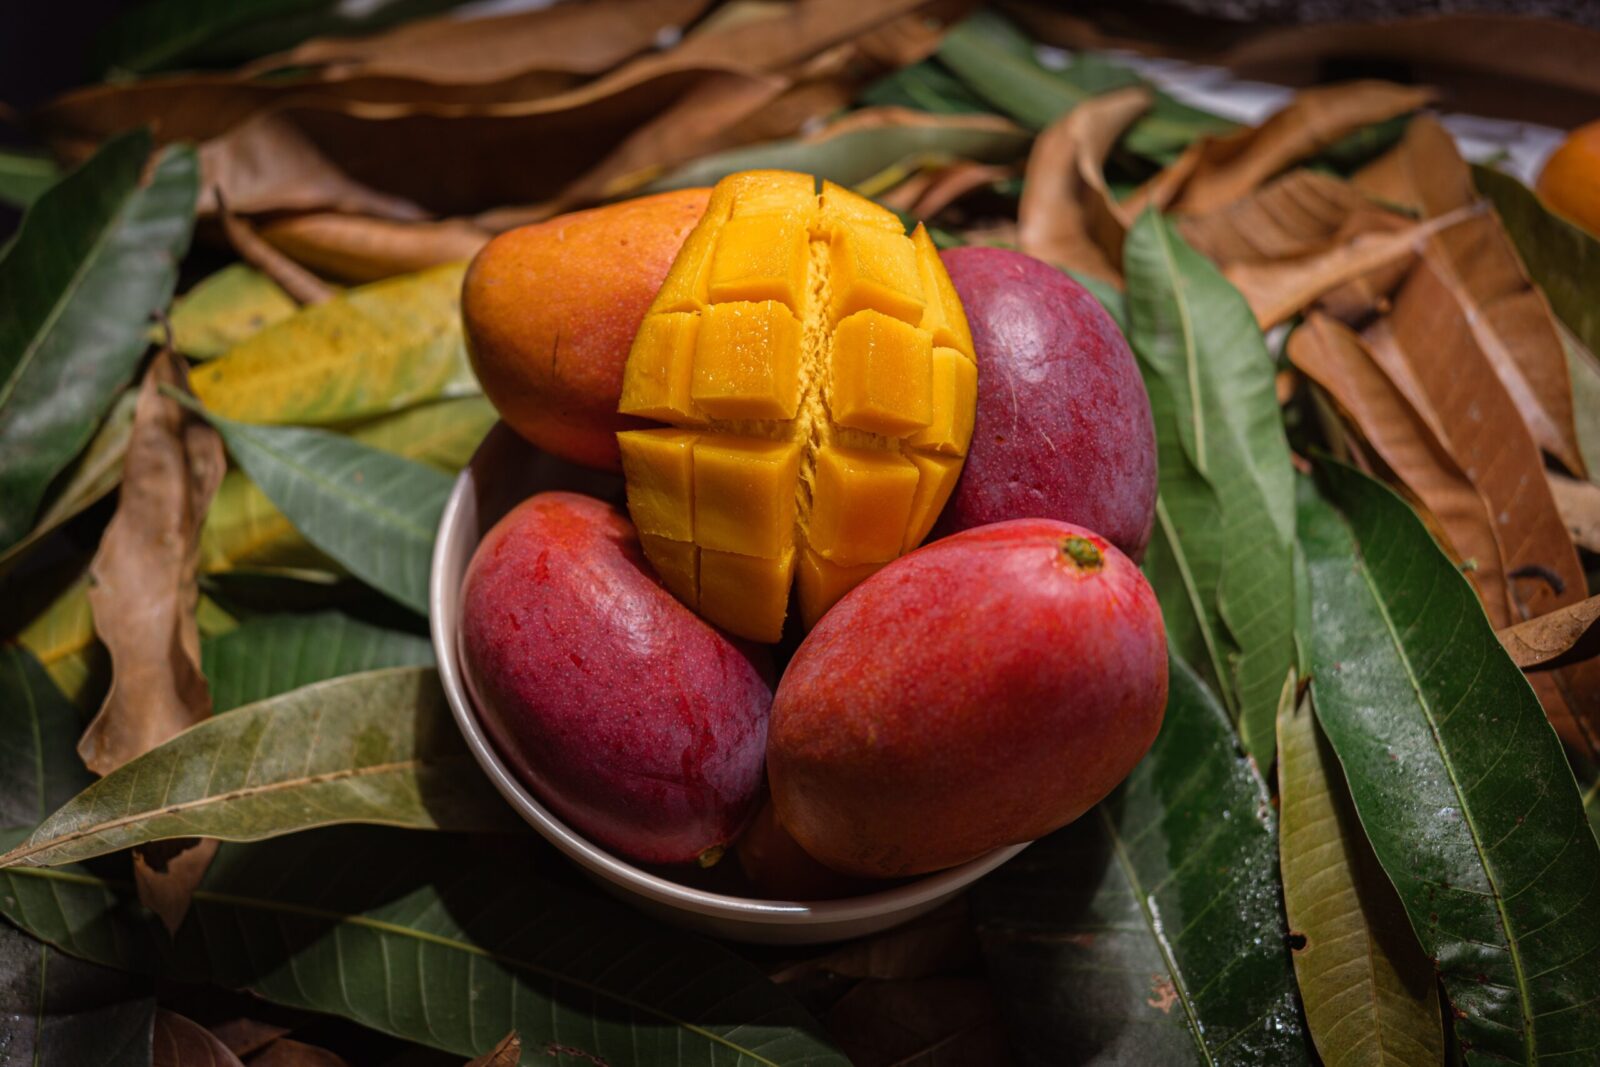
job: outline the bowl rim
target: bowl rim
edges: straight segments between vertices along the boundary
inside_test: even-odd
[[[478,503],[476,479],[479,463],[514,444],[533,449],[501,421],[486,436],[469,463],[458,474],[441,516],[431,557],[429,581],[429,627],[441,681],[453,717],[474,757],[498,791],[538,832],[574,862],[618,886],[667,907],[738,922],[774,926],[841,925],[910,909],[956,892],[1021,852],[1030,842],[1003,846],[965,863],[867,894],[822,901],[792,901],[742,896],[695,888],[646,871],[589,841],[546,808],[509,769],[483,729],[462,673],[458,643],[459,582],[448,573],[452,545],[471,494],[474,509]]]

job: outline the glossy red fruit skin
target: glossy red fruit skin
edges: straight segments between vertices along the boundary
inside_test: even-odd
[[[1024,253],[984,246],[948,250],[941,255],[962,301],[973,335],[980,375],[974,433],[962,476],[933,534],[939,537],[977,526],[1024,517],[1051,518],[1097,530],[1135,561],[1141,560],[1152,529],[1157,489],[1156,441],[1149,401],[1133,353],[1113,320],[1093,296],[1064,273]]]
[[[509,766],[557,816],[594,841],[630,859],[652,863],[685,863],[731,841],[748,821],[759,795],[773,672],[766,650],[736,641],[694,615],[661,586],[645,559],[632,526],[616,508],[577,493],[551,492],[533,496],[502,519],[479,544],[464,581],[460,644],[469,684],[481,721]]]
[[[1037,838],[1075,819],[1112,790],[1143,756],[1159,730],[1166,704],[1168,663],[1164,628],[1156,597],[1131,560],[1095,533],[1054,520],[1024,519],[972,529],[924,547],[886,566],[842,599],[807,636],[780,681],[769,730],[768,779],[781,823],[809,854],[836,871],[871,877],[905,876],[957,865],[998,847]],[[1100,567],[1083,567],[1065,550],[1097,548]]]

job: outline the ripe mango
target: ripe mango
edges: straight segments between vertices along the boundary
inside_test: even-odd
[[[709,190],[691,189],[650,196],[562,216],[500,234],[479,252],[467,272],[462,295],[462,314],[471,362],[485,393],[508,424],[537,447],[568,460],[601,469],[620,470],[615,432],[642,423],[617,415],[625,360],[644,315],[684,240],[704,212]]]
[[[767,650],[731,640],[689,611],[657,582],[645,561],[632,527],[617,509],[587,496],[553,491],[534,496],[509,513],[484,537],[469,566],[462,593],[461,649],[468,686],[486,730],[511,768],[555,814],[590,839],[622,855],[644,862],[671,863],[714,860],[749,820],[760,791],[772,672]]]
[[[1159,732],[1167,695],[1167,650],[1160,608],[1151,589],[1130,559],[1098,534],[1063,522],[1026,518],[973,529],[932,543],[886,566],[841,600],[803,641],[778,686],[769,729],[767,774],[779,821],[807,853],[835,871],[869,877],[909,876],[961,864],[998,847],[1035,839],[1075,819],[1109,793],[1133,768]]]
[[[1023,253],[994,248],[968,247],[945,251],[943,260],[968,313],[978,359],[979,383],[975,433],[961,480],[941,519],[936,536],[1010,519],[1040,517],[1078,524],[1101,533],[1136,562],[1141,559],[1152,529],[1157,491],[1156,443],[1149,401],[1134,356],[1114,321],[1088,292],[1062,272]]]
[[[809,626],[858,581],[924,540],[955,484],[971,434],[978,375],[966,317],[932,242],[920,226],[909,238],[895,214],[828,182],[818,196],[812,176],[756,170],[719,181],[699,224],[685,242],[633,343],[623,380],[619,412],[667,423],[667,427],[618,434],[630,509],[649,557],[673,592],[702,615],[739,636],[772,643],[782,631],[793,584],[803,620]]]

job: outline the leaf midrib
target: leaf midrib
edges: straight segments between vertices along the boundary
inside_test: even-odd
[[[1177,567],[1198,626],[1204,640],[1218,683],[1218,688],[1231,718],[1237,719],[1238,711],[1235,705],[1236,698],[1228,684],[1221,656],[1189,564],[1187,553],[1173,525],[1163,499],[1158,492],[1156,504],[1157,517]]]
[[[673,1025],[754,1060],[765,1067],[783,1067],[776,1062],[717,1033],[616,992],[569,976],[545,966],[441,935],[428,933],[383,920],[275,900],[258,899],[200,888],[194,891],[192,900],[270,913],[290,914],[350,926],[366,928],[382,934],[409,939],[492,960],[511,968],[539,974]],[[14,876],[41,878],[126,894],[133,891],[132,884],[54,868],[13,868],[4,872]]]
[[[1190,310],[1183,279],[1172,248],[1166,226],[1159,219],[1152,228],[1157,237],[1172,284],[1173,299],[1178,312],[1182,337],[1186,376],[1189,389],[1189,414],[1193,432],[1194,455],[1192,459],[1200,475],[1210,484],[1201,396],[1201,386],[1198,374],[1198,349],[1195,341]]]
[[[1125,850],[1121,838],[1102,805],[1097,805],[1094,810],[1112,844],[1117,861],[1138,904],[1148,932],[1157,946],[1189,1023],[1191,1037],[1208,1067],[1215,1067],[1215,1061],[1204,1039],[1204,1033],[1184,980],[1169,945],[1152,913],[1139,876]]]
[[[428,539],[429,531],[425,528],[414,524],[399,513],[376,505],[366,500],[361,496],[351,494],[338,483],[324,478],[266,443],[248,429],[249,424],[230,421],[239,434],[262,452],[271,456],[285,467],[304,477],[308,481],[323,488],[329,494],[347,502],[354,507],[381,521],[388,521],[385,517],[392,518],[390,524],[420,539]],[[407,462],[413,462],[391,454],[389,458]],[[270,500],[272,495],[263,490]]]
[[[1482,840],[1453,764],[1440,736],[1430,702],[1424,693],[1387,607],[1372,579],[1364,548],[1358,543],[1355,548],[1360,564],[1357,568],[1376,606],[1422,712],[1458,803],[1481,868],[1490,886],[1516,979],[1519,1005],[1523,1022],[1525,1062],[1536,1063],[1535,1018],[1529,998],[1526,975],[1518,944],[1512,932],[1502,890],[1484,852]]]
[[[4,411],[19,383],[26,374],[45,341],[53,332],[66,308],[73,300],[87,275],[98,265],[101,254],[117,229],[129,204],[142,188],[137,181],[122,199],[78,266],[44,321],[24,349],[12,373],[0,387],[0,414]]]
[[[126,815],[37,842],[30,841],[0,857],[0,869],[23,864],[30,859],[121,828],[157,818],[229,803],[281,790],[302,788],[339,781],[353,780],[462,761],[458,759],[413,758],[358,768],[349,768],[249,786]],[[250,840],[255,839],[231,837],[224,833],[212,832],[208,835],[228,840]],[[332,823],[321,822],[298,827],[305,830]]]

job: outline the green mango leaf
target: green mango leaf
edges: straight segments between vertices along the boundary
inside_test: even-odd
[[[1579,450],[1590,473],[1600,472],[1600,363],[1565,326],[1561,325],[1558,330],[1563,342],[1573,397],[1574,424]]]
[[[1318,468],[1340,513],[1313,492],[1300,495],[1299,523],[1313,594],[1310,646],[1315,711],[1344,772],[1361,823],[1452,1003],[1455,1030],[1468,1064],[1570,1060],[1600,1047],[1599,923],[1592,921],[1600,885],[1600,853],[1562,749],[1530,685],[1502,648],[1473,590],[1408,506],[1388,488],[1337,462],[1323,461]]]
[[[173,937],[133,904],[133,885],[75,868],[11,868],[0,871],[0,913],[67,951],[114,966],[242,989],[282,1005],[336,1014],[377,1030],[462,1056],[480,1055],[515,1028],[532,1063],[549,1054],[575,1064],[847,1067],[802,1009],[758,971],[716,944],[646,921],[587,886],[581,893],[530,872],[563,860],[530,839],[465,838],[370,827],[341,827],[253,844],[223,844],[194,897],[188,919]]]
[[[1027,132],[991,116],[943,115],[913,124],[848,127],[843,131],[814,138],[781,140],[741,147],[707,155],[685,164],[643,189],[641,193],[712,185],[723,177],[744,170],[768,168],[796,170],[854,188],[888,171],[909,173],[924,164],[964,159],[987,163],[1009,163],[1025,157],[1032,138]]]
[[[1290,929],[1306,940],[1294,954],[1294,964],[1308,1025],[1322,1062],[1329,1067],[1408,1067],[1415,1064],[1443,1064],[1446,1056],[1435,974],[1410,928],[1403,907],[1367,842],[1334,755],[1315,723],[1308,696],[1295,704],[1292,687],[1278,715],[1280,866]]]
[[[244,472],[235,470],[226,475],[208,511],[201,535],[200,566],[204,573],[217,574],[240,570],[283,572],[337,570],[339,566],[311,545]],[[463,468],[498,417],[488,400],[478,396],[431,402],[359,424],[348,433],[357,442],[453,473]]]
[[[1547,208],[1535,192],[1510,175],[1489,167],[1474,165],[1472,171],[1477,190],[1492,202],[1528,273],[1549,301],[1552,309],[1591,353],[1600,352],[1600,259],[1600,238]]]
[[[47,154],[8,150],[0,152],[0,202],[19,208],[26,208],[60,178],[60,170]]]
[[[936,56],[979,98],[1030,129],[1040,131],[1082,102],[1115,89],[1141,84],[1153,89],[1153,105],[1126,133],[1121,142],[1128,151],[1163,165],[1176,158],[1185,146],[1202,136],[1227,132],[1237,127],[1229,121],[1181,103],[1151,86],[1131,70],[1092,52],[1078,55],[1064,70],[1049,70],[1036,59],[1032,42],[1000,14],[985,9],[954,25],[942,39]]]
[[[905,107],[937,114],[990,113],[990,107],[936,61],[929,59],[899,69],[881,78],[865,89],[856,100],[861,106],[892,106]]]
[[[1130,343],[1140,363],[1150,397],[1158,444],[1159,493],[1157,519],[1144,567],[1161,601],[1171,643],[1215,682],[1239,726],[1246,750],[1265,768],[1272,763],[1276,711],[1285,678],[1294,662],[1294,491],[1290,455],[1275,395],[1274,365],[1247,303],[1208,260],[1189,247],[1167,220],[1150,210],[1139,218],[1127,237],[1124,251]]]
[[[53,531],[103,498],[120,483],[123,463],[131,433],[138,390],[130,389],[120,394],[88,445],[77,459],[55,481],[60,486],[49,494],[49,502],[40,513],[32,530],[9,548],[0,552],[0,573]]]
[[[149,1067],[155,1003],[148,980],[76,960],[6,924],[0,922],[0,1048],[0,1064],[40,1067]],[[0,769],[0,840],[8,844],[27,833],[47,812],[93,780],[74,750],[84,722],[26,649],[7,644],[0,653]]]
[[[433,668],[398,667],[319,682],[201,722],[106,775],[45,819],[27,839],[0,857],[0,866],[61,866],[153,841],[192,836],[249,842],[340,823],[372,823],[409,828],[486,832],[515,830],[521,824],[477,768],[449,714]]]
[[[48,486],[89,441],[119,391],[130,382],[144,349],[146,324],[170,301],[179,262],[188,246],[198,188],[198,162],[191,148],[174,147],[163,150],[147,180],[140,179],[152,147],[148,134],[139,130],[110,140],[89,161],[42,194],[28,210],[16,235],[0,254],[0,503],[0,549],[11,546],[31,530]]]
[[[260,271],[244,263],[234,263],[207,277],[175,301],[168,318],[174,350],[192,359],[205,360],[219,356],[268,327],[293,315],[299,306],[277,283]],[[159,342],[166,338],[159,335],[153,338]]]
[[[397,411],[425,400],[480,393],[469,364],[460,319],[459,301],[466,264],[454,263],[344,291],[325,303],[309,306],[261,330],[191,373],[190,386],[208,409],[226,417],[252,423],[330,425]]]
[[[972,903],[990,977],[1018,1063],[1274,1065],[1310,1064],[1310,1045],[1300,1023],[1277,872],[1276,829],[1267,787],[1238,748],[1227,714],[1196,675],[1174,656],[1165,719],[1151,750],[1118,790],[1075,823],[1035,844],[973,888]]]
[[[197,408],[216,426],[236,462],[308,540],[363,581],[420,614],[427,614],[427,585],[435,531],[453,480],[443,472],[326,431],[293,427],[269,427],[240,422]]]
[[[202,669],[210,687],[213,711],[219,713],[282,694],[319,681],[386,667],[432,667],[434,660],[431,644],[426,638],[365,623],[335,610],[309,614],[275,614],[249,619],[221,635],[202,641]]]

